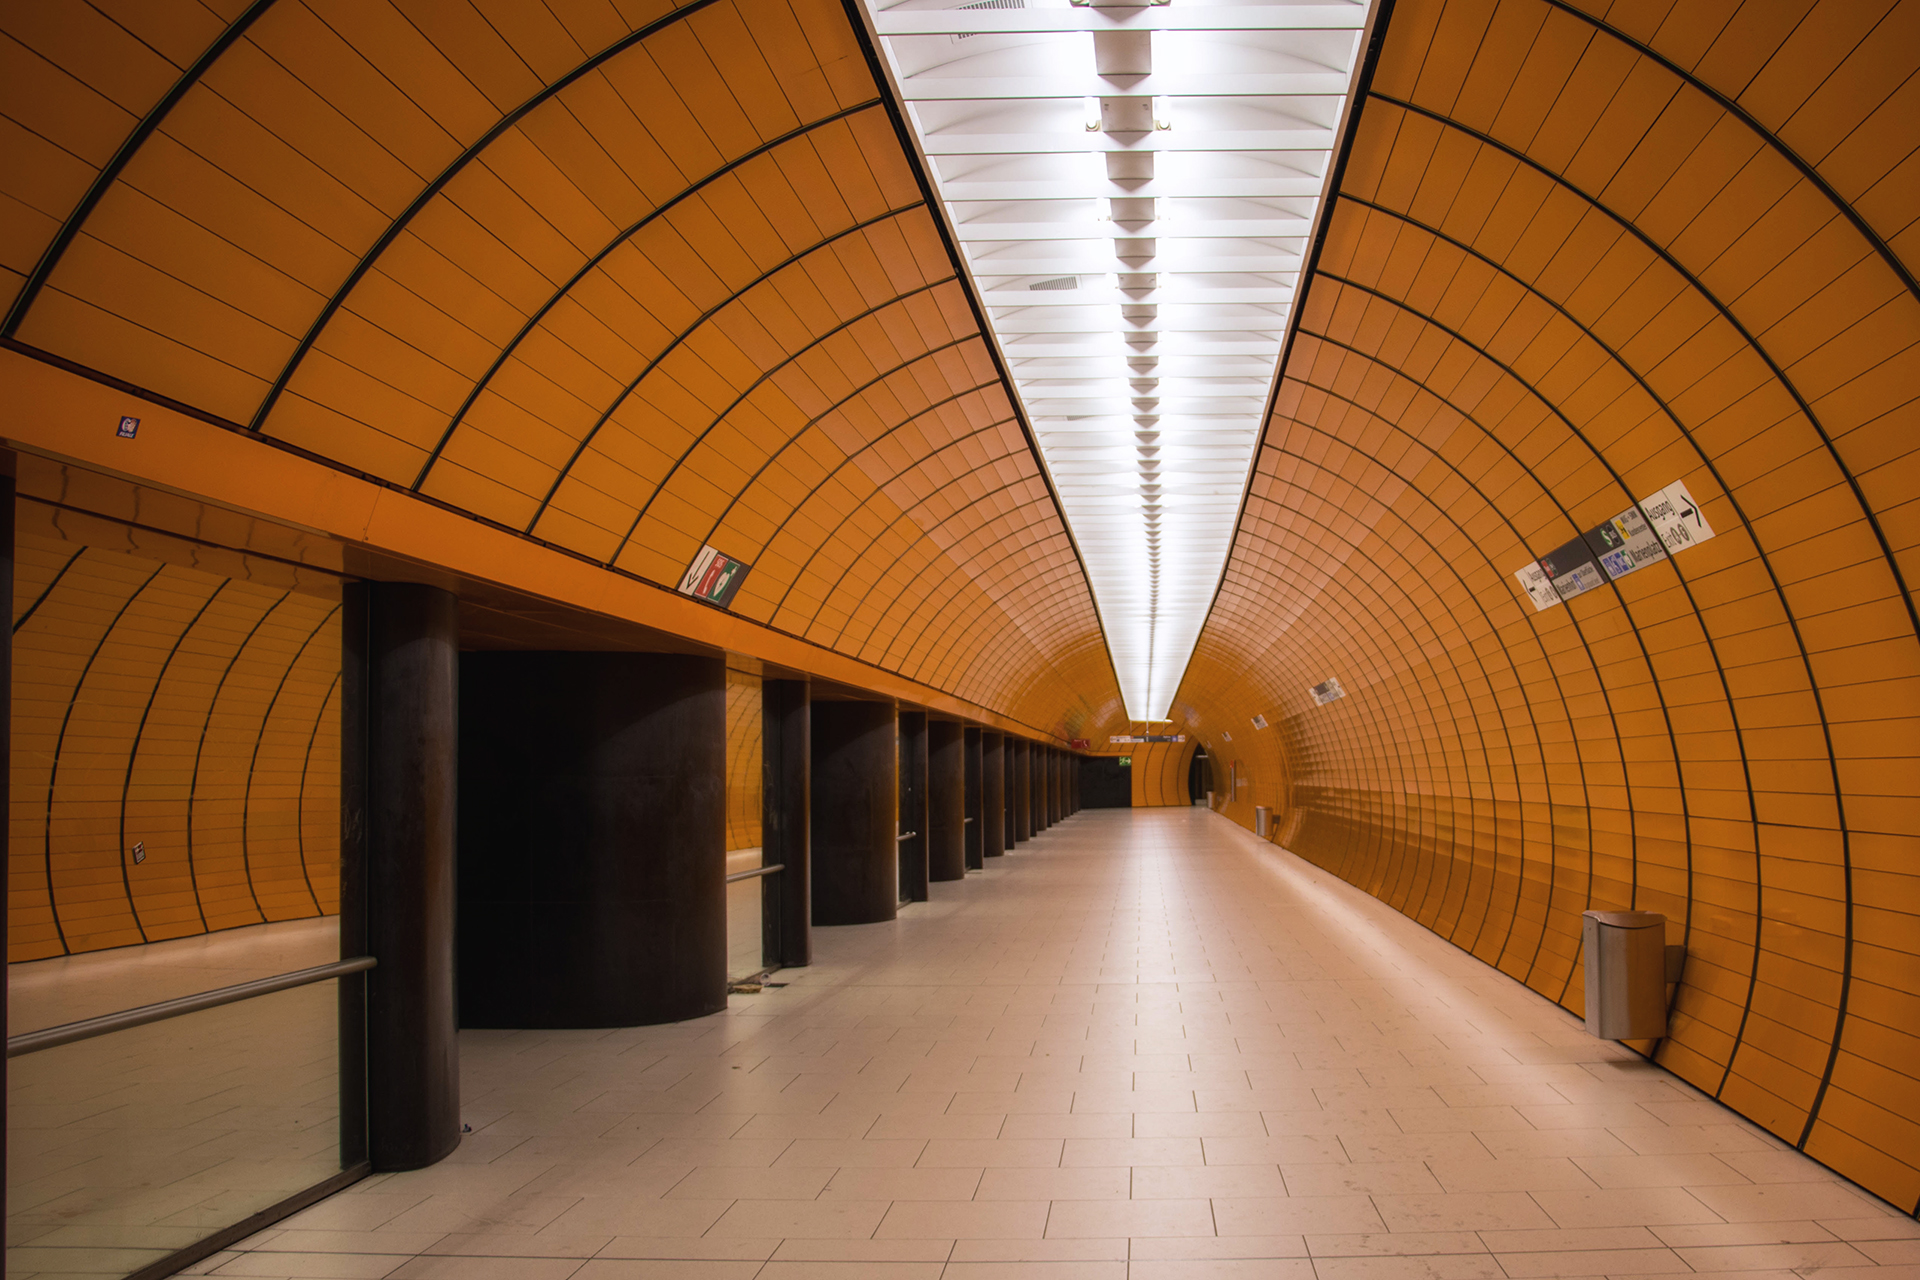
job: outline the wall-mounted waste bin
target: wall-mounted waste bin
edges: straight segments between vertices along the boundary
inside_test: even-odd
[[[1668,949],[1665,940],[1665,917],[1658,913],[1639,911],[1588,911],[1582,914],[1585,963],[1585,1014],[1588,1033],[1600,1038],[1615,1040],[1664,1037],[1667,1030]]]
[[[1261,838],[1270,838],[1271,828],[1271,809],[1266,806],[1256,806],[1255,811],[1254,834]]]

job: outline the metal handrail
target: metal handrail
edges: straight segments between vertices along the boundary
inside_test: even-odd
[[[6,1057],[11,1058],[94,1037],[256,997],[373,969],[378,963],[374,957],[364,956],[286,973],[9,1037]]]
[[[919,833],[914,831],[901,833],[896,836],[896,843],[917,837]]]
[[[784,870],[784,864],[773,864],[729,874],[725,877],[727,883],[731,883],[757,877],[773,874]]]

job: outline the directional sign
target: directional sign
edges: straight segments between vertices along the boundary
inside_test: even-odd
[[[1644,566],[1667,558],[1667,551],[1637,505],[1584,534],[1584,540],[1610,579],[1617,580]]]
[[[679,592],[724,608],[729,608],[750,566],[719,552],[711,546],[703,546],[679,584]]]
[[[1668,552],[1673,554],[1714,537],[1716,532],[1705,522],[1704,515],[1683,482],[1677,481],[1637,504]]]
[[[1110,744],[1185,743],[1186,735],[1110,735]]]
[[[1516,571],[1514,575],[1523,590],[1532,601],[1537,611],[1556,606],[1561,603],[1561,599],[1552,582],[1537,560]]]
[[[1307,691],[1317,705],[1323,705],[1346,696],[1337,678],[1330,678],[1312,687]]]
[[[1254,715],[1251,721],[1256,730],[1268,728],[1269,723],[1263,715]]]
[[[1539,559],[1539,566],[1549,579],[1562,600],[1568,600],[1604,584],[1606,580],[1584,538],[1575,538]]]

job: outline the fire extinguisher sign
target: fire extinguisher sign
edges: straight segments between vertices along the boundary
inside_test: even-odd
[[[680,583],[678,591],[725,609],[730,607],[750,567],[745,563],[721,553],[709,545],[700,549]]]

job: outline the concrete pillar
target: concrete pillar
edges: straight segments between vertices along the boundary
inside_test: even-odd
[[[1007,829],[1010,813],[1006,802],[1007,764],[1007,740],[1004,734],[992,731],[981,731],[982,777],[981,806],[982,853],[985,858],[1003,856],[1010,841]]]
[[[891,702],[815,701],[811,709],[811,790],[812,922],[815,926],[869,923],[894,919],[898,905],[896,733],[895,711]]]
[[[983,869],[986,835],[983,814],[984,762],[983,753],[983,729],[969,725],[963,730],[964,805],[964,865],[967,870]]]
[[[725,795],[726,769],[725,667],[723,658],[684,654],[543,651],[467,653],[462,663],[460,719],[460,1022],[464,1027],[623,1027],[685,1020],[720,1011],[726,1006]]]
[[[899,789],[898,836],[898,888],[900,902],[927,901],[929,896],[929,851],[928,766],[928,718],[924,712],[903,712],[898,717]]]
[[[766,679],[762,684],[763,714],[763,782],[762,847],[764,864],[783,866],[782,872],[763,877],[763,961],[770,966],[797,967],[810,964],[812,912],[810,838],[811,746],[810,721],[810,687],[805,680]]]
[[[1032,744],[1023,739],[1008,739],[1009,756],[1012,762],[1013,782],[1012,792],[1014,820],[1012,826],[1013,842],[1026,842],[1033,837],[1031,787],[1031,758]]]
[[[376,1172],[428,1166],[450,1153],[460,1142],[459,1071],[455,1005],[455,857],[459,640],[457,597],[444,590],[420,584],[369,582],[348,585],[342,610],[342,955],[373,955],[379,962],[358,991],[349,982],[343,1002],[343,1110],[366,1116],[365,1155]]]
[[[934,720],[927,724],[928,779],[927,796],[928,875],[931,881],[964,880],[966,867],[965,844],[965,736],[963,726],[956,721]]]

